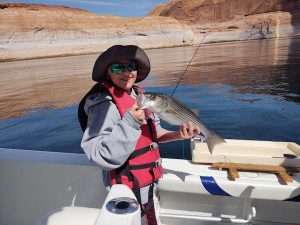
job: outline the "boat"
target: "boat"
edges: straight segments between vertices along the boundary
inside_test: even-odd
[[[212,153],[208,152],[206,144],[196,140],[191,142],[192,160],[163,158],[164,175],[159,182],[158,187],[159,198],[156,202],[160,225],[233,224],[280,225],[292,225],[300,224],[300,146],[295,143],[240,140],[227,140],[223,146],[215,147]],[[140,209],[131,190],[124,185],[119,184],[115,185],[109,190],[103,185],[101,169],[87,159],[84,154],[49,152],[15,149],[2,149],[0,151],[0,197],[1,201],[0,214],[0,225],[103,225],[107,224],[120,225],[141,225]],[[277,166],[292,169],[287,171],[290,181],[276,172],[237,170],[239,176],[230,179],[229,170],[225,170],[213,168],[212,163],[226,163],[256,165],[266,161],[268,166]]]

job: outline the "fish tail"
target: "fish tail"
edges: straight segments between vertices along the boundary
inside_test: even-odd
[[[208,136],[206,140],[208,147],[209,150],[212,155],[213,149],[215,146],[216,145],[227,142],[221,137],[218,134],[214,133],[210,133],[212,134]]]

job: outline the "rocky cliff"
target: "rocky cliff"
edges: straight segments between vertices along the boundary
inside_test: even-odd
[[[294,0],[174,0],[166,4],[163,4],[154,9],[149,15],[172,17],[184,22],[193,23],[204,24],[209,23],[222,22],[231,20],[235,18],[273,12],[284,11],[288,12],[295,11],[300,8],[300,1]]]
[[[166,4],[163,4],[154,9],[150,14],[152,16],[162,16],[174,18],[181,22],[189,25],[194,30],[194,43],[205,43],[225,41],[246,40],[255,39],[294,36],[300,34],[300,0],[173,0]]]
[[[146,48],[158,48],[192,44],[193,40],[193,32],[188,26],[179,22],[175,18],[167,17],[151,16],[139,19],[110,16],[101,16],[79,9],[75,9],[62,6],[33,5],[23,4],[0,4],[0,61],[19,59],[42,57],[98,52],[103,50],[114,44],[136,44]]]
[[[157,48],[216,42],[254,39],[293,36],[300,34],[299,22],[300,0],[173,0],[165,4],[159,5],[149,16],[142,18],[127,18],[111,16],[100,16],[84,10],[58,6],[22,4],[0,4],[0,61],[41,57],[92,53],[101,51],[114,44],[137,44],[144,48]]]

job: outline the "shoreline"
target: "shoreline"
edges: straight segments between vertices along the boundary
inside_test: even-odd
[[[81,53],[70,53],[55,55],[43,56],[31,57],[11,59],[1,59],[0,57],[0,63],[9,62],[24,61],[28,60],[45,59],[50,58],[48,59],[55,58],[59,58],[77,56],[82,56],[86,55],[99,54],[104,51],[106,50],[104,48],[103,51],[96,51]],[[185,45],[177,45],[161,47],[155,47],[143,48],[146,50],[158,49],[173,48],[181,47],[196,46],[193,44],[187,44]]]
[[[157,47],[144,47],[145,50],[160,49],[176,48],[185,47],[197,47],[213,45],[220,45],[228,43],[240,43],[254,41],[265,40],[269,40],[280,39],[278,40],[285,39],[295,39],[300,38],[300,33],[290,36],[270,37],[265,37],[253,39],[230,40],[217,41],[213,42],[205,42],[176,45],[163,46]],[[102,48],[102,51],[94,51],[78,53],[65,53],[54,55],[56,54],[50,55],[39,56],[33,57],[35,56],[29,57],[30,56],[23,58],[13,58],[1,59],[0,57],[0,63],[11,62],[21,61],[32,60],[58,58],[77,56],[82,56],[86,55],[99,54],[104,51],[106,50]]]

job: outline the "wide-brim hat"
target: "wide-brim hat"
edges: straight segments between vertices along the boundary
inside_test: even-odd
[[[150,71],[150,63],[149,59],[144,50],[137,46],[133,45],[114,45],[105,51],[101,54],[100,54],[95,63],[92,74],[92,79],[98,82],[103,81],[107,79],[107,69],[111,64],[126,60],[133,60],[137,62],[138,66],[138,70],[136,82],[140,82],[146,78]]]

